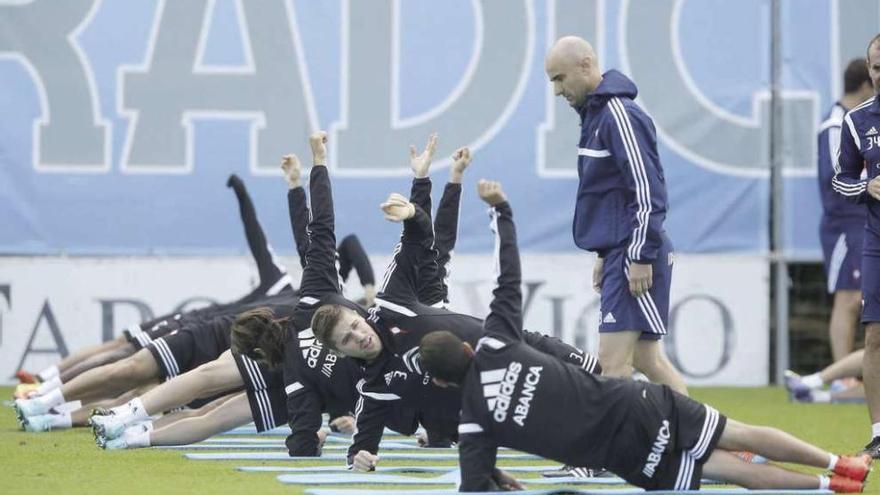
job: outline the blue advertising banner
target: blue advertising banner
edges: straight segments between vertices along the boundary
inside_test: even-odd
[[[278,169],[282,154],[296,153],[308,164],[307,134],[319,128],[328,130],[339,233],[357,232],[370,253],[388,252],[400,228],[383,220],[377,206],[390,193],[408,191],[408,145],[422,146],[431,131],[439,132],[441,142],[433,174],[437,189],[444,182],[453,149],[470,145],[476,158],[467,175],[457,251],[488,252],[492,239],[484,235],[486,218],[472,186],[481,176],[501,180],[516,208],[521,245],[526,252],[574,250],[570,229],[576,188],[578,118],[563,100],[555,99],[543,71],[543,57],[554,38],[575,33],[594,43],[603,67],[621,69],[640,86],[639,102],[655,120],[671,203],[666,226],[678,252],[763,254],[769,249],[770,173],[770,1],[476,0],[309,1],[299,0],[36,0],[0,4],[0,254],[234,254],[245,250],[233,195],[223,187],[228,173],[240,174],[252,193],[263,225],[278,251],[292,252],[284,184]],[[876,28],[876,2],[812,0],[783,2],[784,61],[782,107],[786,120],[787,251],[818,255],[815,138],[821,115],[839,92],[841,66]]]

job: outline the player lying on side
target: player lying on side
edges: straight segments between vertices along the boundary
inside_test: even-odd
[[[22,382],[34,384],[17,388],[16,398],[25,398],[29,395],[43,395],[91,369],[111,363],[132,355],[153,340],[180,328],[186,323],[202,318],[222,314],[267,295],[275,295],[292,283],[282,264],[276,259],[259,223],[254,206],[242,181],[234,174],[228,178],[227,186],[233,189],[236,195],[249,249],[256,263],[260,282],[254,290],[234,302],[214,305],[196,310],[180,313],[171,313],[125,329],[122,335],[115,339],[101,344],[84,348],[63,359],[59,363],[33,375],[22,369],[16,374]]]
[[[838,457],[773,428],[751,426],[728,419],[714,409],[672,391],[668,386],[590,375],[534,349],[523,340],[521,268],[511,207],[497,182],[480,181],[479,196],[489,205],[496,242],[497,284],[485,323],[486,336],[474,347],[451,332],[433,332],[421,340],[421,364],[437,385],[459,390],[463,396],[459,448],[463,492],[522,488],[516,480],[495,467],[498,446],[505,446],[573,465],[603,466],[632,484],[650,490],[699,490],[701,476],[754,489],[807,489],[830,488],[837,492],[860,492],[871,465],[870,457]],[[732,450],[747,450],[780,462],[790,462],[834,471],[832,478],[793,472],[776,466],[745,463],[733,454]]]
[[[160,385],[146,394],[110,411],[108,415],[96,415],[91,418],[98,444],[107,449],[132,448],[161,445],[178,445],[196,442],[235,427],[254,421],[258,431],[263,431],[288,422],[287,399],[284,391],[280,351],[274,352],[263,343],[254,343],[262,350],[254,355],[259,359],[259,368],[267,382],[262,389],[249,379],[255,365],[254,361],[236,352],[227,351],[218,359]],[[301,290],[305,293],[312,292],[313,268],[310,263],[322,264],[316,251],[319,243],[310,240],[303,222],[312,217],[309,230],[319,237],[324,220],[323,201],[318,197],[314,216],[309,214],[300,182],[301,166],[295,155],[284,157],[282,168],[289,186],[288,205],[295,241],[300,251],[304,269]],[[193,396],[203,396],[236,390],[246,385],[247,395],[240,393],[218,400],[219,406],[205,406],[207,413],[164,424],[161,428],[150,429],[149,420],[151,416],[184,404]],[[351,434],[353,399],[349,405],[330,400],[331,425],[344,432]],[[254,321],[271,322],[276,313],[268,308],[257,308],[239,315],[233,327],[233,333],[238,334],[247,327],[242,322]],[[323,191],[322,180],[314,180],[310,187],[319,191]],[[319,446],[324,438],[318,427],[310,432],[319,436]],[[329,263],[334,253],[328,253]]]
[[[45,394],[90,369],[112,363],[132,355],[154,340],[181,328],[188,323],[203,321],[222,315],[233,315],[245,308],[253,307],[251,303],[258,302],[263,297],[280,293],[282,289],[291,287],[292,281],[284,268],[277,260],[259,224],[253,204],[242,181],[235,175],[231,175],[227,183],[236,193],[249,247],[258,267],[260,283],[252,292],[234,302],[214,305],[182,313],[173,313],[126,328],[121,336],[111,341],[84,349],[65,358],[58,364],[38,373],[36,378],[24,371],[19,372],[20,378],[42,383],[18,387],[15,398],[25,398]],[[353,269],[357,274],[365,296],[360,300],[367,306],[372,306],[375,296],[375,276],[368,257],[356,235],[350,234],[341,241],[338,247],[340,271],[343,281],[347,281]],[[295,215],[291,213],[291,220],[300,261],[304,263],[307,238],[308,209],[300,177],[296,175],[295,181],[290,187],[288,198],[290,205],[303,205]]]
[[[229,401],[220,408],[213,408],[192,414],[199,415],[209,410],[214,411],[209,418],[217,427],[204,422],[201,431],[210,432],[229,424],[254,417],[259,429],[269,429],[285,421],[280,373],[274,372],[244,357],[227,352],[213,359],[229,347],[229,329],[237,313],[269,304],[278,310],[278,314],[288,314],[297,302],[288,289],[278,296],[253,300],[247,304],[229,307],[213,318],[195,325],[186,324],[177,332],[148,345],[156,362],[162,365],[160,371],[166,379],[190,369],[176,380],[172,380],[143,397],[127,402],[132,394],[128,393],[121,399],[92,404],[70,413],[43,414],[42,400],[22,402],[19,408],[28,419],[22,423],[29,432],[87,425],[88,413],[93,406],[117,406],[107,418],[95,418],[96,433],[100,445],[116,438],[128,423],[142,421],[153,415],[184,405],[195,399],[208,400],[245,386],[248,393],[246,401]],[[289,157],[286,164],[290,169],[288,201],[295,239],[302,262],[307,258],[303,247],[308,245],[306,226],[309,216],[305,195],[300,183],[298,161],[294,171]],[[372,282],[373,275],[368,259],[354,235],[342,242],[350,244],[346,250],[348,271],[354,265],[361,281]],[[89,381],[74,390],[60,390],[62,397],[81,397],[82,388],[105,392],[107,386],[102,386],[101,375],[92,373]],[[139,382],[152,377],[152,369],[142,369],[129,379]],[[173,432],[164,431],[161,442],[174,442],[177,437]],[[44,399],[56,401],[62,398],[49,396]],[[123,445],[119,441],[112,444],[115,449]],[[104,430],[104,421],[109,421],[108,430]],[[195,347],[197,357],[190,356]],[[143,360],[150,361],[150,356],[144,355]],[[120,367],[132,363],[121,362]],[[190,435],[177,441],[184,442]]]
[[[263,277],[262,281],[277,280],[267,291],[278,293],[271,295],[261,294],[267,289],[259,289],[235,303],[226,304],[189,312],[161,322],[132,340],[139,349],[131,356],[84,372],[70,381],[35,397],[15,400],[14,406],[24,429],[31,431],[42,431],[85,424],[92,406],[117,406],[142,393],[143,387],[154,384],[161,379],[168,379],[214,360],[229,348],[229,330],[236,313],[264,305],[274,306],[283,311],[295,304],[297,298],[286,273],[281,276]],[[233,177],[229,183],[238,196],[250,245],[263,275],[280,272],[257,220],[255,211],[241,181]],[[53,409],[66,401],[81,401],[87,405],[77,410],[62,412]]]
[[[809,375],[802,376],[790,370],[786,370],[785,377],[785,385],[791,400],[808,403],[828,403],[865,401],[865,387],[859,380],[862,376],[864,349],[860,349],[850,354],[820,371]],[[825,385],[830,385],[829,391],[824,389]]]
[[[426,263],[436,264],[431,215],[419,204],[426,195],[418,191],[429,184],[428,171],[437,137],[432,136],[424,153],[417,156],[415,150],[411,150],[411,166],[415,175],[412,203],[399,195],[393,195],[381,206],[388,220],[403,222],[403,234],[382,283],[375,308],[368,317],[341,305],[329,301],[316,312],[310,325],[317,339],[327,347],[362,365],[365,378],[357,385],[361,395],[358,409],[356,434],[348,453],[349,467],[360,470],[373,470],[378,462],[378,447],[388,419],[396,411],[407,409],[416,411],[419,420],[429,432],[430,445],[449,446],[458,436],[456,428],[461,405],[460,394],[454,390],[444,390],[432,384],[420,367],[418,344],[421,336],[433,331],[446,329],[475,344],[483,334],[482,321],[472,316],[453,312],[437,306],[442,297],[433,298],[420,288]],[[556,339],[528,332],[526,338],[536,346],[559,359],[571,362],[590,372],[598,370],[598,360]],[[466,159],[461,155],[456,155],[456,161]]]

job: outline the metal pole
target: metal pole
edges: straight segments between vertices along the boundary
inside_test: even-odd
[[[773,377],[776,384],[783,383],[784,371],[789,368],[789,277],[787,262],[785,258],[784,187],[783,171],[785,159],[785,147],[783,142],[783,119],[782,102],[780,97],[782,53],[781,32],[781,0],[771,0],[771,115],[770,144],[772,207],[771,226],[771,247],[774,263],[774,281],[775,349],[775,366],[773,372]]]

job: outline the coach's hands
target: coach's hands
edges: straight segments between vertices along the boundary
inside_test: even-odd
[[[364,450],[360,450],[354,457],[352,467],[355,470],[365,472],[374,471],[379,461],[379,456]]]
[[[867,185],[867,191],[870,196],[877,200],[880,200],[880,175],[870,180]]]
[[[596,262],[594,263],[592,275],[592,286],[594,291],[601,294],[601,285],[603,276],[604,268],[604,258],[597,258]]]
[[[294,154],[284,155],[281,165],[282,171],[290,189],[294,189],[301,186],[301,165],[298,157]]]
[[[637,298],[646,293],[651,288],[653,279],[652,266],[650,263],[646,264],[632,262],[629,268],[629,286],[631,294]]]
[[[500,488],[505,491],[515,491],[524,490],[525,486],[508,473],[500,469],[496,469],[493,478]]]
[[[481,179],[478,183],[478,194],[481,199],[492,207],[507,201],[507,197],[503,191],[500,183],[498,182]]]
[[[314,165],[326,166],[326,154],[327,132],[319,130],[311,134],[309,138],[309,142],[312,152]]]
[[[415,213],[415,206],[400,194],[392,193],[385,202],[380,205],[381,210],[384,212],[386,221],[401,222],[413,217]]]
[[[471,162],[471,154],[469,148],[463,147],[456,150],[453,155],[453,164],[451,168],[449,183],[461,183],[463,174]]]
[[[355,422],[353,417],[349,416],[340,416],[331,421],[329,425],[333,431],[337,431],[344,434],[349,435],[354,433],[355,426]]]
[[[410,165],[415,178],[423,178],[428,177],[429,171],[433,156],[436,150],[437,144],[437,133],[432,133],[429,137],[426,147],[422,153],[417,155],[417,151],[414,145],[410,145]]]

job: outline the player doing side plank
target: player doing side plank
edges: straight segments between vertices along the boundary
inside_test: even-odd
[[[860,492],[871,465],[871,456],[838,457],[776,429],[748,425],[728,419],[714,409],[675,392],[667,386],[586,374],[575,367],[536,351],[522,339],[521,269],[512,211],[499,184],[482,181],[479,186],[479,196],[491,206],[492,225],[496,238],[497,284],[485,323],[485,335],[475,348],[448,331],[430,333],[421,339],[421,365],[438,386],[459,387],[463,396],[459,446],[462,477],[461,491],[493,491],[502,488],[519,488],[517,481],[495,467],[497,448],[502,445],[574,465],[604,466],[634,485],[650,490],[698,490],[702,476],[755,489],[807,489],[830,488],[837,492]],[[794,472],[771,465],[748,464],[735,456],[731,450],[749,450],[772,460],[830,469],[834,474],[831,478]]]

